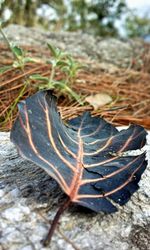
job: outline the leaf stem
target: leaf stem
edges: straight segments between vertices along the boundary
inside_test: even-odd
[[[10,42],[9,41],[2,28],[0,24],[0,32],[9,49],[10,49],[15,59],[17,59],[18,62],[18,57],[16,56],[13,50]]]
[[[67,199],[58,210],[54,218],[48,233],[46,237],[43,241],[42,244],[43,242],[43,246],[48,246],[48,245],[50,242],[54,232],[58,224],[58,222],[63,212],[67,209],[71,202],[70,198],[68,197]]]
[[[3,31],[2,27],[1,26],[0,24],[0,32],[2,35],[9,48],[11,49],[11,46],[9,41],[7,37]]]

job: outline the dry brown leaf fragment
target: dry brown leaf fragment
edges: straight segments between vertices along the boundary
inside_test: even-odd
[[[87,102],[94,107],[95,110],[98,109],[98,108],[110,103],[113,100],[111,96],[106,93],[97,93],[99,94],[91,95],[86,97],[85,100]]]

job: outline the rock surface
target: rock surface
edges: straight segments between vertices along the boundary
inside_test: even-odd
[[[39,54],[40,52],[40,47],[47,47],[47,43],[51,43],[51,44],[72,54],[73,55],[82,57],[85,59],[93,59],[93,60],[103,64],[107,63],[107,69],[111,65],[125,68],[129,68],[131,65],[133,60],[136,60],[136,64],[140,66],[142,62],[140,58],[143,53],[144,49],[143,42],[140,40],[119,40],[114,38],[110,38],[94,37],[90,35],[79,32],[63,32],[57,33],[48,31],[44,31],[40,29],[34,28],[28,28],[21,26],[15,25],[11,25],[4,29],[7,35],[9,40],[18,44],[25,45],[35,45],[39,46]],[[0,35],[0,41],[2,38]]]
[[[143,250],[150,249],[150,187],[150,163],[142,178],[139,191],[135,193],[130,201],[115,214],[107,215],[102,213],[96,214],[85,210],[84,208],[73,206],[65,212],[61,219],[59,228],[55,233],[50,247],[45,248],[41,246],[41,241],[46,234],[49,227],[48,220],[51,220],[55,214],[60,204],[65,198],[63,194],[55,181],[50,178],[45,172],[33,164],[21,158],[18,154],[14,146],[9,139],[9,133],[0,132],[0,198],[0,237],[1,249],[14,250],[44,250],[48,249],[57,250],[73,250],[71,249],[94,250]],[[146,149],[149,150],[149,145]]]

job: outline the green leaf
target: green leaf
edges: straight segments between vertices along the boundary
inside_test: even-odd
[[[46,77],[44,77],[39,74],[34,74],[30,76],[30,79],[33,80],[38,80],[47,82],[50,80]]]
[[[69,64],[65,61],[58,61],[57,64],[57,66],[63,67],[68,65]]]
[[[55,47],[48,43],[47,45],[52,54],[53,57],[57,57],[57,52],[55,48]]]
[[[17,58],[20,58],[24,56],[24,53],[22,49],[17,46],[12,46],[11,48],[13,53],[14,53]]]
[[[70,69],[68,65],[66,65],[62,67],[61,70],[66,73],[67,73],[71,70]]]
[[[10,66],[5,66],[0,68],[0,74],[2,74],[8,70],[12,68],[11,64]]]
[[[68,86],[66,84],[65,89],[76,101],[80,103],[80,105],[83,105],[84,103],[81,99],[80,95],[79,95],[75,92]]]
[[[33,62],[34,63],[35,62],[36,63],[41,62],[41,59],[34,58],[30,57],[26,57],[22,59],[24,60],[23,61],[24,63]]]

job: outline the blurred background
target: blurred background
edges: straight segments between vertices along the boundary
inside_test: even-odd
[[[49,0],[0,0],[0,18],[4,26],[11,24],[19,24],[30,27],[41,27],[47,30],[56,31],[80,31],[97,36],[133,37],[140,37],[147,41],[150,41],[150,1],[146,0],[55,0],[57,1]]]

